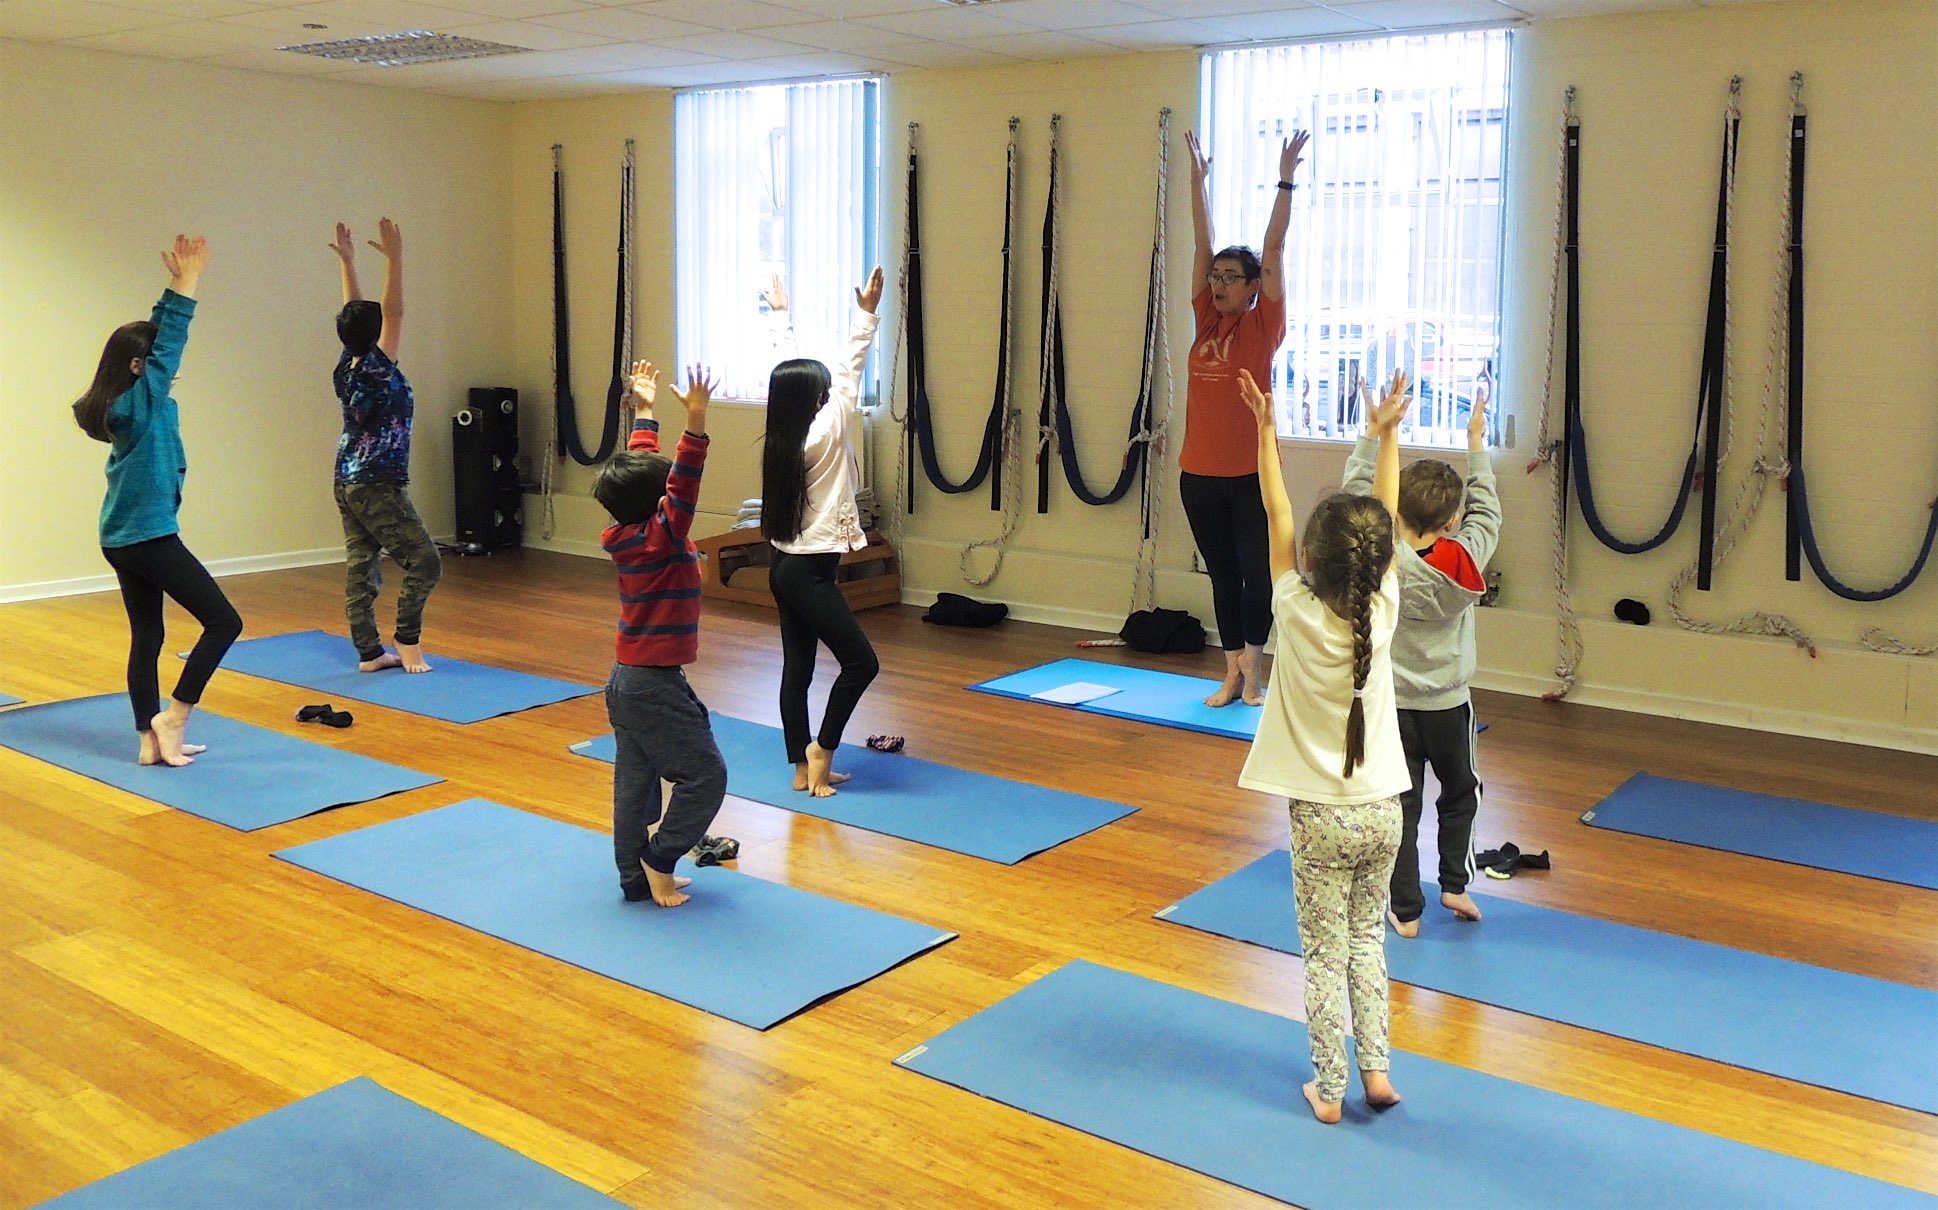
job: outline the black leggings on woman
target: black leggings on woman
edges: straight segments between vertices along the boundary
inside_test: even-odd
[[[830,690],[816,743],[830,753],[839,747],[844,729],[863,693],[880,669],[874,650],[852,613],[834,578],[841,557],[835,553],[800,555],[775,550],[769,585],[778,606],[784,658],[779,704],[789,763],[803,764],[809,739],[808,692],[814,675],[818,644],[825,643],[842,668]]]
[[[103,555],[116,573],[132,633],[127,671],[128,692],[138,733],[150,730],[152,717],[161,712],[157,663],[164,646],[163,597],[172,598],[202,624],[203,632],[188,656],[172,697],[190,706],[199,703],[202,692],[229,647],[242,632],[242,620],[207,571],[175,534],[127,546],[103,549]]]
[[[1212,583],[1215,619],[1222,647],[1228,651],[1265,644],[1271,624],[1271,581],[1268,527],[1257,474],[1233,477],[1195,475],[1187,472],[1180,475],[1181,501],[1199,551]]]

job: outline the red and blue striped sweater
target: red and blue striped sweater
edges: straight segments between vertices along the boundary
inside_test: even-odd
[[[695,515],[700,481],[709,444],[707,436],[684,431],[680,437],[666,481],[666,492],[653,516],[642,522],[608,526],[601,543],[616,565],[620,605],[615,655],[619,663],[636,666],[681,666],[697,659],[702,579],[698,549],[687,536]],[[634,451],[659,452],[658,421],[648,418],[636,419],[627,448]]]

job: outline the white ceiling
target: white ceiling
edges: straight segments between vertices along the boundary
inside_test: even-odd
[[[987,0],[969,7],[940,0],[333,0],[0,0],[0,37],[501,100],[516,100],[839,74],[1044,61],[1162,49],[1645,10],[1684,10],[1769,1],[1751,0]],[[529,48],[530,53],[388,68],[339,63],[280,51],[280,46],[413,30],[424,29]]]

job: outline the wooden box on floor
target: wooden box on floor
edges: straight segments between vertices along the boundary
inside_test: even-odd
[[[761,529],[747,527],[695,541],[704,558],[702,593],[703,597],[776,607],[768,583],[768,567],[764,559],[757,563],[743,560],[756,555],[749,547],[765,548],[767,541]],[[851,609],[858,610],[901,603],[901,587],[898,556],[877,530],[867,530],[865,547],[842,554],[836,575],[838,584]]]

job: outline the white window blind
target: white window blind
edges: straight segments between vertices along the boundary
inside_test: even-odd
[[[680,367],[698,362],[712,368],[722,383],[721,397],[762,400],[774,362],[794,352],[777,347],[762,295],[775,275],[785,283],[800,354],[826,359],[839,353],[848,332],[855,288],[876,260],[879,83],[870,79],[689,92],[675,98],[676,349]]]
[[[1351,438],[1362,420],[1355,385],[1361,377],[1380,383],[1403,367],[1416,383],[1419,402],[1402,437],[1413,444],[1463,446],[1475,381],[1497,355],[1500,333],[1500,271],[1508,101],[1508,33],[1494,30],[1218,52],[1205,56],[1202,83],[1214,231],[1221,245],[1260,241],[1274,200],[1280,141],[1296,128],[1312,132],[1292,209],[1285,259],[1289,332],[1274,371],[1281,437]]]

